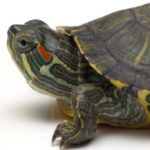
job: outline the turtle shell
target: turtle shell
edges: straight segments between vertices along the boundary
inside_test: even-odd
[[[85,57],[96,71],[108,78],[112,80],[115,80],[121,83],[144,89],[150,89],[150,4],[130,9],[119,11],[88,23],[75,27],[63,27],[58,29],[63,30],[73,36],[80,50]]]

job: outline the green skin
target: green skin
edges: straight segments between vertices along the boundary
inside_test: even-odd
[[[105,123],[110,124],[116,126],[131,127],[140,124],[144,123],[146,119],[146,114],[144,109],[139,103],[136,98],[136,90],[130,88],[126,88],[118,89],[111,84],[106,78],[100,75],[90,66],[88,62],[80,52],[73,39],[73,37],[63,33],[54,31],[48,27],[48,25],[41,21],[37,20],[33,20],[28,22],[23,25],[14,25],[9,28],[8,33],[8,46],[13,59],[25,77],[30,86],[36,90],[40,92],[45,94],[52,95],[58,99],[60,103],[64,105],[64,107],[71,109],[73,113],[73,122],[65,121],[59,124],[56,129],[52,141],[54,142],[56,138],[61,137],[60,145],[62,149],[65,144],[78,144],[88,140],[92,138],[97,128],[97,124],[101,123]],[[46,60],[39,55],[37,48],[38,44],[42,45],[48,53],[52,55],[51,59]],[[23,64],[23,60],[22,55],[26,56],[26,62],[31,69],[29,74],[28,67]]]

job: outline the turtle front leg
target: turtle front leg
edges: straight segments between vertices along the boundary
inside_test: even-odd
[[[97,114],[96,109],[94,105],[95,102],[100,100],[103,96],[104,95],[103,92],[98,86],[89,84],[85,84],[78,87],[74,90],[72,94],[71,101],[73,113],[74,121],[72,122],[68,121],[64,121],[64,122],[59,124],[56,129],[52,139],[53,144],[57,137],[61,137],[61,142],[60,144],[61,148],[66,144],[78,144],[88,140],[89,139],[91,139],[96,131],[97,127],[97,122],[96,124],[97,118]]]

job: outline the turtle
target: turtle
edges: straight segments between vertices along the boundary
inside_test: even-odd
[[[13,24],[8,30],[8,38],[7,42],[8,48],[14,61],[21,71],[29,85],[35,90],[41,93],[55,97],[61,110],[67,115],[73,118],[70,120],[66,120],[58,124],[52,138],[53,144],[59,136],[60,140],[59,145],[62,150],[67,144],[76,145],[88,141],[94,137],[99,125],[105,124],[118,127],[133,128],[149,128],[150,124],[150,39],[150,4],[117,11],[105,16],[78,26],[65,26],[57,27],[56,30],[51,28],[44,22],[40,20],[31,20],[23,24]]]

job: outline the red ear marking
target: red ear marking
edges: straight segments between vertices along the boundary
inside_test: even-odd
[[[37,49],[39,53],[45,61],[47,61],[51,60],[52,56],[53,56],[52,53],[45,50],[44,46],[43,46],[40,44],[38,44],[37,47]]]

